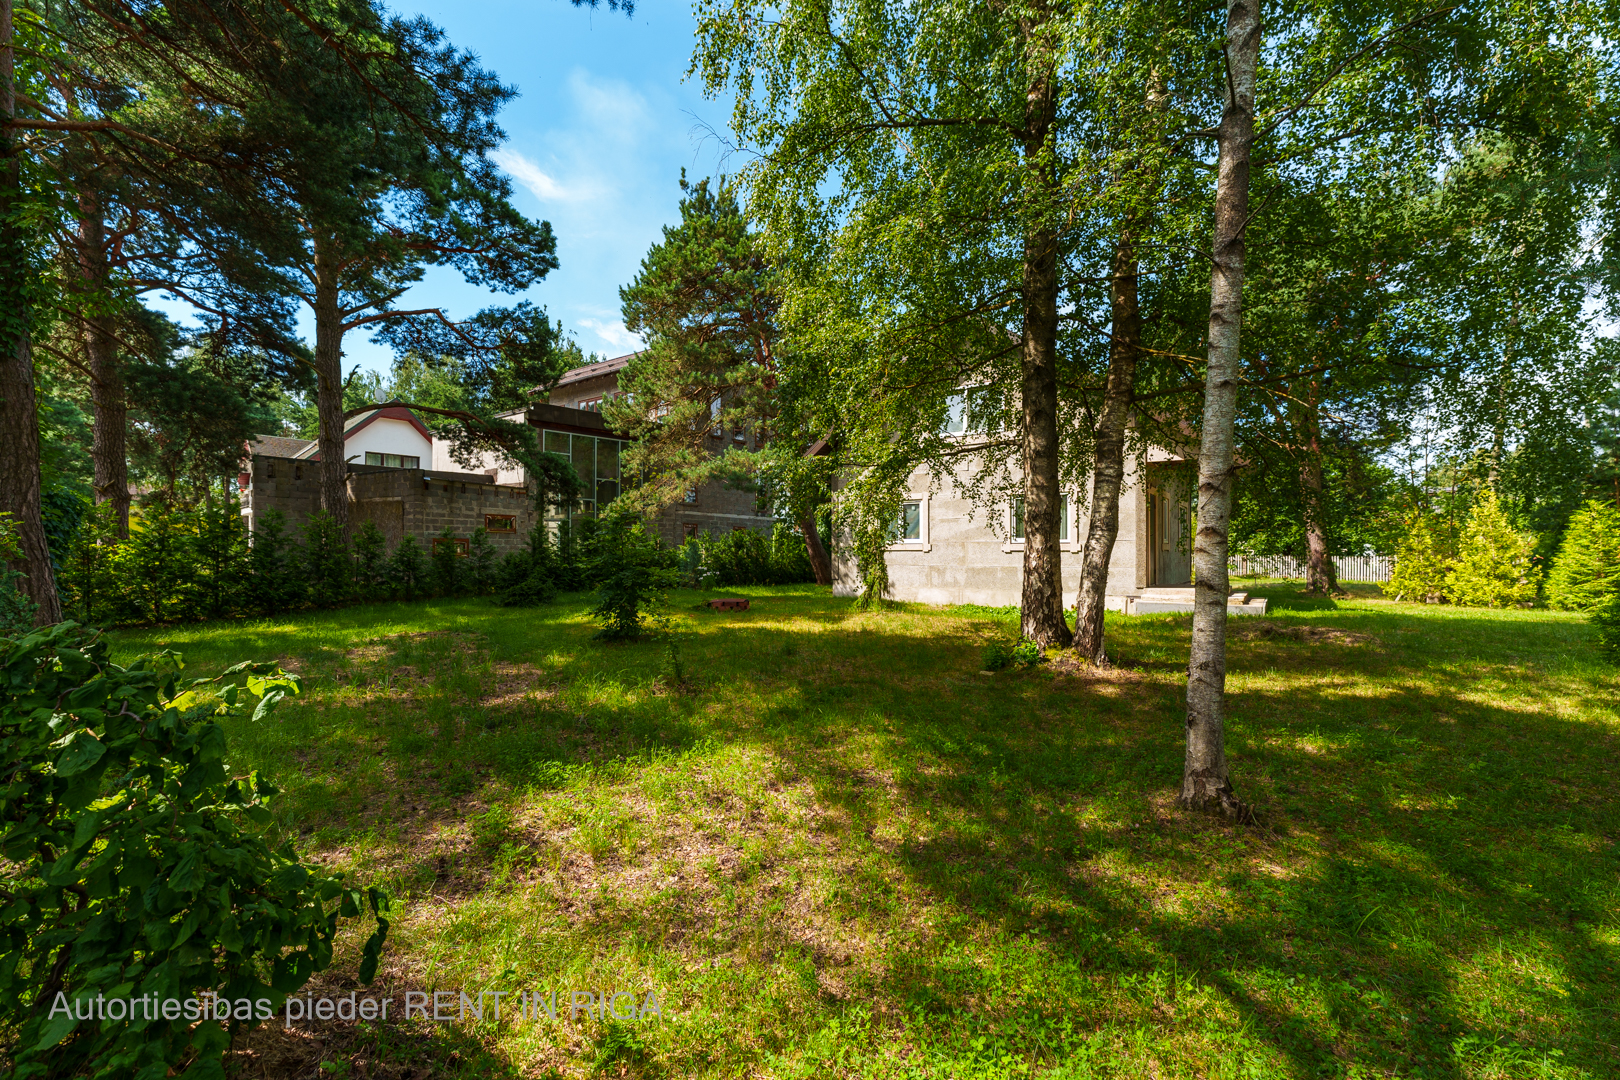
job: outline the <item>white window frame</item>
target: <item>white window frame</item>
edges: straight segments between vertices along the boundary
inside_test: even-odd
[[[1059,550],[1070,552],[1083,551],[1084,543],[1080,536],[1078,509],[1078,503],[1073,492],[1060,488],[1060,496],[1064,501],[1069,538],[1059,542]],[[1013,538],[1014,511],[1015,501],[1022,496],[1013,496],[1008,500],[1003,513],[1003,527],[1006,538],[1002,546],[1003,553],[1020,552],[1025,548],[1024,538]]]
[[[885,551],[915,551],[930,552],[932,547],[929,528],[930,514],[929,509],[930,496],[927,492],[906,494],[901,498],[902,503],[919,503],[919,537],[915,539],[898,539],[892,542],[886,547]]]

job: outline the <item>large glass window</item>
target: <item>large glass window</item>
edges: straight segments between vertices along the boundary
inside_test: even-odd
[[[420,460],[418,456],[366,452],[364,464],[394,468],[404,468],[415,469],[420,467]]]
[[[576,514],[595,515],[615,499],[622,489],[621,458],[624,440],[550,430],[544,430],[541,447],[547,452],[567,458],[573,465],[581,480],[582,494]],[[557,518],[556,509],[548,509],[548,516]]]
[[[907,501],[902,504],[901,523],[901,534],[900,539],[911,541],[919,540],[921,536],[921,502]]]

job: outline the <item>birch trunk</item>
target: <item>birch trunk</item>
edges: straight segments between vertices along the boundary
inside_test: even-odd
[[[11,513],[17,525],[23,557],[13,567],[25,575],[19,586],[36,606],[36,625],[60,622],[62,615],[41,516],[40,446],[31,348],[30,261],[26,235],[17,224],[23,198],[19,149],[8,123],[15,115],[15,57],[13,45],[13,8],[11,0],[0,0],[0,512]]]
[[[342,530],[348,523],[347,467],[344,448],[343,383],[341,366],[343,329],[340,307],[340,285],[336,254],[330,241],[317,239],[314,245],[316,343],[314,360],[317,379],[318,448],[321,460],[319,466],[321,506]]]
[[[108,265],[104,222],[99,197],[87,189],[78,195],[78,227],[75,245],[82,292],[87,302],[87,312],[80,328],[89,372],[92,404],[92,445],[93,493],[96,504],[112,503],[119,537],[128,537],[131,500],[129,490],[127,456],[127,395],[123,369],[109,321]]]
[[[1116,247],[1110,296],[1112,318],[1109,368],[1103,403],[1096,430],[1090,519],[1076,606],[1075,649],[1096,665],[1106,664],[1104,633],[1104,610],[1109,562],[1118,534],[1120,494],[1123,482],[1125,438],[1141,336],[1138,288],[1138,266],[1132,229],[1128,225],[1121,233]]]
[[[1213,811],[1241,820],[1253,815],[1235,796],[1224,751],[1224,700],[1227,599],[1229,592],[1227,561],[1233,475],[1233,434],[1236,403],[1244,273],[1244,229],[1247,224],[1256,73],[1261,27],[1257,0],[1228,0],[1226,104],[1218,131],[1219,157],[1205,400],[1199,467],[1198,518],[1194,547],[1195,602],[1187,697],[1187,745],[1183,788],[1178,802],[1186,809]]]
[[[1026,139],[1023,149],[1027,197],[1033,222],[1025,228],[1022,276],[1024,322],[1021,361],[1022,426],[1021,459],[1024,488],[1024,538],[1021,601],[1021,635],[1045,647],[1069,645],[1071,638],[1063,607],[1059,531],[1060,480],[1058,455],[1056,345],[1057,321],[1057,234],[1045,221],[1053,183],[1048,142],[1055,113],[1056,88],[1047,50],[1040,40],[1044,27],[1026,26],[1023,33],[1031,55],[1031,77],[1026,106]]]

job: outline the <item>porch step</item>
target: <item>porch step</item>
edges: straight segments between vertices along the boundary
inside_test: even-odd
[[[1191,613],[1195,606],[1195,590],[1191,586],[1176,588],[1146,588],[1140,596],[1127,600],[1126,614],[1171,613]],[[1266,598],[1257,598],[1251,601],[1246,592],[1233,592],[1228,599],[1228,615],[1264,615],[1267,603]]]

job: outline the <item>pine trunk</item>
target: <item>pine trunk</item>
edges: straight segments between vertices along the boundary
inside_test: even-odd
[[[86,312],[80,327],[89,373],[92,404],[92,445],[93,493],[96,504],[113,503],[119,537],[128,537],[131,502],[127,461],[127,400],[124,374],[114,335],[109,325],[110,302],[104,220],[99,200],[93,191],[81,191],[78,201],[79,210],[76,252]]]
[[[815,521],[815,516],[813,512],[803,515],[798,524],[805,540],[809,559],[816,583],[823,586],[832,584],[832,564],[828,553],[821,540]]]
[[[16,115],[12,0],[0,0],[0,449],[0,511],[11,514],[17,525],[23,557],[13,567],[25,575],[20,586],[36,606],[36,624],[45,625],[61,621],[62,614],[41,516],[40,448],[31,345],[30,263],[27,239],[18,223],[23,199],[19,150],[11,128],[2,125]]]
[[[1047,201],[1053,186],[1047,146],[1055,109],[1054,77],[1044,47],[1032,47],[1032,79],[1026,100],[1027,139],[1023,149],[1032,217],[1042,223],[1026,227],[1022,274],[1024,322],[1021,359],[1022,429],[1021,462],[1024,485],[1024,537],[1021,606],[1021,635],[1045,647],[1069,645],[1071,638],[1063,607],[1059,531],[1060,496],[1056,358],[1057,306],[1057,235],[1043,220],[1052,210]],[[1035,29],[1026,29],[1026,40],[1034,41]]]
[[[1226,104],[1218,131],[1219,157],[1205,400],[1199,468],[1198,517],[1194,548],[1195,602],[1187,697],[1187,746],[1181,806],[1187,809],[1218,812],[1242,820],[1252,815],[1234,794],[1224,750],[1224,697],[1228,582],[1227,560],[1233,477],[1233,442],[1236,405],[1245,256],[1243,231],[1247,224],[1256,73],[1261,28],[1257,0],[1232,0],[1228,5],[1226,49]]]
[[[1111,308],[1111,334],[1109,370],[1095,436],[1095,455],[1089,526],[1076,605],[1075,649],[1095,664],[1105,664],[1104,613],[1109,562],[1118,535],[1120,494],[1123,484],[1125,439],[1141,337],[1138,285],[1138,264],[1131,226],[1122,231],[1116,247],[1110,296]]]
[[[345,454],[342,364],[342,328],[339,276],[335,253],[330,242],[317,240],[314,246],[316,339],[314,357],[317,385],[318,444],[321,506],[340,529],[346,529],[348,522],[347,466]]]

